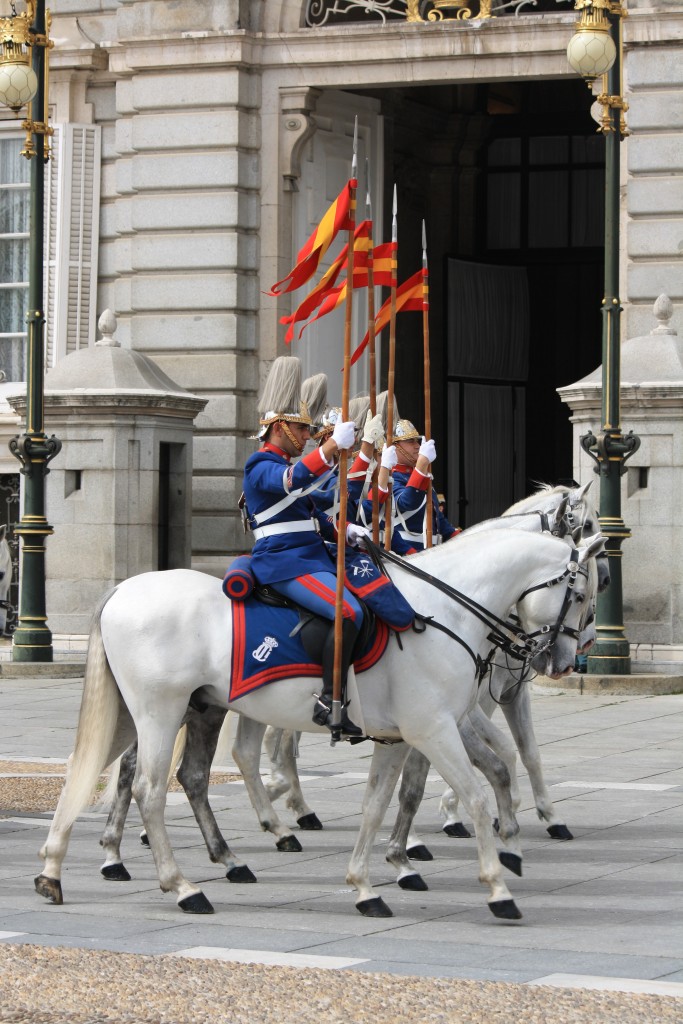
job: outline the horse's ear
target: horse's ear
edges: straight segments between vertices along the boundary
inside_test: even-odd
[[[0,526],[0,543],[4,540],[6,535],[7,529],[7,524],[3,524],[5,525]]]
[[[579,549],[579,562],[583,563],[603,552],[605,548],[606,539],[603,534],[597,533],[586,540],[585,544]]]
[[[579,488],[577,494],[578,500],[583,500],[583,499],[589,490],[591,486],[593,481],[589,480],[586,484]]]
[[[569,502],[569,494],[565,494],[560,502],[552,512],[551,521],[551,532],[555,533],[559,531],[565,518]]]

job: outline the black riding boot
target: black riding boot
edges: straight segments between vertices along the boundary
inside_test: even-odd
[[[324,644],[322,656],[323,688],[314,708],[313,723],[331,728],[335,642],[333,625],[330,629]],[[342,626],[342,650],[341,667],[342,701],[345,692],[348,670],[352,660],[358,632],[352,619],[344,619]],[[362,730],[350,720],[342,702],[341,719],[341,733],[347,736],[363,736]]]

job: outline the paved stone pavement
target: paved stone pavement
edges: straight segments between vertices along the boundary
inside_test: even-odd
[[[230,844],[258,876],[258,885],[231,885],[208,859],[184,796],[171,794],[168,811],[170,834],[185,873],[200,884],[215,907],[215,916],[183,916],[171,896],[160,893],[150,853],[139,842],[140,819],[133,808],[126,829],[122,856],[134,880],[127,883],[106,882],[100,874],[102,813],[85,813],[75,825],[63,876],[65,905],[53,908],[34,893],[33,878],[41,868],[36,854],[46,835],[50,814],[0,812],[0,941],[152,954],[172,953],[297,966],[308,965],[392,974],[614,988],[683,996],[683,916],[681,856],[683,785],[683,696],[623,697],[536,692],[532,700],[548,783],[575,837],[573,842],[552,841],[536,816],[526,775],[521,776],[524,878],[509,875],[508,885],[524,916],[520,923],[496,921],[486,907],[486,890],[478,883],[474,841],[449,839],[442,831],[437,808],[444,783],[431,774],[416,824],[435,859],[419,866],[430,890],[419,894],[400,890],[383,855],[393,816],[390,811],[371,860],[373,881],[395,914],[391,919],[367,920],[354,909],[354,894],[345,883],[345,868],[359,824],[369,744],[330,746],[328,738],[303,737],[299,765],[306,798],[324,823],[324,831],[301,833],[302,853],[278,853],[272,837],[259,831],[241,782],[213,786],[211,800]],[[0,677],[0,760],[64,759],[72,749],[80,695],[79,679],[15,679]]]

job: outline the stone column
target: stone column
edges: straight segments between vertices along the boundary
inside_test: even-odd
[[[683,345],[670,323],[674,308],[668,297],[662,294],[653,305],[657,326],[647,335],[623,341],[621,359],[621,403],[623,419],[641,439],[641,446],[629,461],[622,482],[622,506],[633,535],[623,545],[624,622],[631,645],[632,670],[636,677],[645,674],[657,677],[650,692],[676,692],[683,689],[683,580],[680,573],[683,562]],[[591,478],[593,464],[578,442],[581,435],[600,426],[601,392],[601,366],[577,383],[558,389],[561,399],[571,408],[574,433],[574,477],[584,483]]]

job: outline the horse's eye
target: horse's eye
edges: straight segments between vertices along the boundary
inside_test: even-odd
[[[586,597],[582,594],[575,594],[577,603],[583,603]]]

